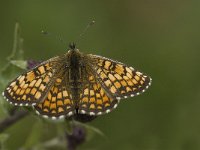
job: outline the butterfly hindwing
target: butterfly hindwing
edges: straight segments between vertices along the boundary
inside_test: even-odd
[[[14,104],[15,105],[33,105],[42,100],[48,90],[49,90],[50,86],[54,72],[54,66],[55,64],[53,60],[57,58],[53,58],[49,60],[44,62],[32,69],[21,75],[11,82],[3,93],[3,95],[9,102]]]
[[[100,83],[101,81],[106,88],[106,89],[110,91],[115,98],[119,100],[124,98],[131,97],[138,95],[143,92],[150,86],[151,82],[151,78],[136,70],[131,67],[126,66],[126,65],[116,61],[103,57],[95,55],[90,54],[89,57],[92,58],[93,62],[92,67],[95,71],[97,76],[99,77]]]
[[[82,93],[80,94],[79,109],[79,113],[82,114],[95,115],[99,115],[107,113],[111,111],[115,108],[118,106],[116,105],[120,102],[117,100],[115,100],[110,96],[109,95],[101,85],[102,84],[98,83],[94,75],[92,74],[88,74],[87,82],[88,81],[82,89]]]
[[[36,112],[45,117],[48,117],[53,119],[56,118],[62,118],[66,116],[70,116],[74,114],[75,109],[74,105],[74,101],[72,100],[72,96],[68,90],[63,82],[63,77],[55,79],[55,82],[47,94],[46,98],[41,102],[34,106]]]

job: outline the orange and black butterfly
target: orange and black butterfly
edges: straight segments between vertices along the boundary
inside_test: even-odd
[[[11,82],[3,93],[4,98],[12,104],[22,106],[28,106],[32,105],[36,111],[38,113],[45,117],[54,119],[67,117],[78,114],[86,114],[92,116],[102,115],[111,111],[116,108],[121,99],[133,97],[142,93],[151,85],[151,78],[145,75],[137,70],[122,63],[103,57],[95,55],[81,53],[75,46],[75,44],[71,44],[68,52],[62,56],[55,57],[43,62],[34,68],[29,70]]]

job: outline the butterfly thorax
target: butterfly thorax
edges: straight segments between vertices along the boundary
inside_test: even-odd
[[[69,56],[68,61],[68,65],[70,65],[66,67],[69,67],[70,74],[69,74],[70,76],[69,81],[73,83],[79,80],[80,78],[80,66],[81,58],[81,54],[82,53],[78,52],[78,50],[70,50],[68,53]]]

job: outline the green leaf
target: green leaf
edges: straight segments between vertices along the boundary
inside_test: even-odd
[[[12,65],[13,63],[13,65],[25,70],[27,67],[27,61],[23,60],[11,60],[12,61],[10,61]]]

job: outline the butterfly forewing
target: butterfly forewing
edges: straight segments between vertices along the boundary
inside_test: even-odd
[[[74,105],[74,101],[72,100],[72,96],[70,93],[67,89],[63,79],[65,77],[59,77],[61,78],[57,78],[54,84],[51,88],[46,97],[43,101],[34,106],[36,112],[44,116],[52,118],[63,118],[66,116],[70,116],[74,114],[75,109]]]
[[[54,67],[56,58],[53,58],[43,63],[21,75],[10,83],[6,89],[3,93],[4,96],[9,102],[14,104],[15,105],[33,105],[42,100],[46,95],[50,87],[52,80],[52,79],[54,72]]]
[[[95,55],[87,55],[92,58],[93,61],[92,66],[93,67],[96,74],[99,78],[100,82],[113,96],[114,98],[119,100],[123,98],[132,97],[136,95],[138,95],[143,92],[148,88],[151,83],[151,78],[134,69],[131,67],[129,67],[122,63],[103,57]]]

